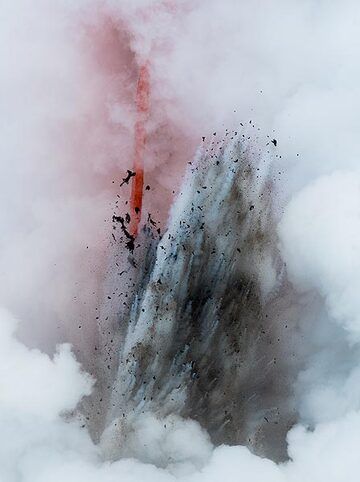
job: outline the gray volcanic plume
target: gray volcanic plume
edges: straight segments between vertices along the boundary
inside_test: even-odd
[[[196,159],[189,167],[182,191],[173,207],[168,228],[151,256],[138,266],[138,278],[129,316],[120,320],[119,366],[112,394],[109,421],[116,421],[123,436],[130,431],[133,423],[141,415],[149,412],[159,417],[174,414],[197,421],[207,430],[214,444],[246,444],[257,453],[279,460],[286,458],[285,435],[293,421],[283,349],[284,336],[271,295],[282,268],[276,252],[272,220],[271,189],[266,163],[234,134],[231,143],[214,142],[200,150]]]

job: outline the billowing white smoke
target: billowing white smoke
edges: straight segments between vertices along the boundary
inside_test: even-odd
[[[293,428],[288,436],[291,461],[280,466],[251,454],[244,447],[211,447],[208,437],[194,422],[174,418],[161,421],[145,417],[129,441],[140,460],[103,461],[112,455],[94,445],[80,420],[70,417],[80,398],[89,394],[93,381],[81,371],[68,346],[59,347],[54,359],[37,350],[30,350],[13,337],[14,317],[2,309],[0,318],[0,477],[4,482],[81,481],[172,481],[177,477],[190,482],[213,482],[222,480],[283,481],[358,481],[359,466],[357,448],[360,443],[360,380],[359,319],[360,177],[357,170],[360,90],[358,57],[360,6],[355,0],[316,1],[284,0],[239,0],[180,2],[177,17],[157,8],[142,17],[137,9],[159,6],[157,0],[110,0],[100,7],[95,0],[81,2],[16,0],[2,3],[0,43],[1,71],[1,208],[0,265],[1,304],[20,316],[19,332],[28,344],[52,352],[56,343],[65,339],[90,350],[98,281],[102,271],[97,261],[106,247],[104,223],[114,194],[111,185],[112,173],[124,164],[114,155],[121,149],[128,154],[127,135],[132,112],[112,97],[116,91],[111,71],[99,72],[84,53],[83,39],[77,30],[80,16],[91,25],[106,10],[116,24],[121,18],[133,33],[131,45],[139,59],[152,52],[156,97],[166,96],[167,118],[189,127],[189,140],[218,128],[252,120],[260,127],[259,135],[276,137],[278,157],[274,161],[279,197],[288,203],[279,225],[280,248],[300,301],[320,306],[307,326],[303,350],[309,352],[308,362],[297,383],[298,403],[303,425]],[[86,337],[78,336],[87,324]],[[141,463],[152,462],[167,469]]]
[[[328,481],[357,480],[358,457],[356,449],[360,441],[360,415],[355,412],[349,413],[338,421],[321,424],[311,433],[300,427],[293,430],[289,437],[291,462],[280,467],[267,460],[258,458],[242,447],[220,447],[211,452],[208,438],[194,422],[171,418],[160,421],[146,417],[144,421],[139,420],[138,439],[130,438],[130,443],[135,443],[142,460],[150,459],[158,463],[167,462],[167,471],[132,459],[124,459],[113,463],[103,462],[103,455],[98,447],[94,446],[80,421],[66,422],[62,416],[64,411],[71,411],[80,397],[90,393],[92,380],[84,374],[66,346],[60,347],[53,360],[37,350],[29,350],[13,338],[12,333],[15,327],[15,321],[9,313],[2,310],[0,317],[1,333],[0,424],[2,437],[0,446],[1,480],[8,482],[83,481],[92,482],[112,482],[120,479],[126,482],[136,482],[143,479],[169,482],[175,480],[209,482],[224,480],[245,480],[277,482],[312,480]]]
[[[312,388],[304,398],[303,414],[308,419],[315,421],[327,421],[360,409],[360,394],[358,388],[359,372],[359,335],[360,326],[358,294],[360,287],[358,250],[360,246],[360,179],[358,171],[337,171],[315,181],[305,188],[290,202],[280,225],[280,234],[283,245],[283,254],[287,264],[289,275],[300,291],[314,290],[324,298],[327,311],[327,318],[316,320],[317,325],[328,332],[318,335],[319,350],[306,372],[302,374],[299,381],[300,385],[311,384]],[[336,323],[341,329],[336,330]]]
[[[25,0],[17,2],[2,2],[0,55],[1,61],[1,137],[0,146],[2,173],[0,183],[1,201],[0,220],[2,228],[0,238],[0,276],[1,302],[22,318],[20,333],[33,345],[52,350],[57,341],[71,338],[79,345],[78,326],[85,325],[95,301],[93,294],[99,269],[94,260],[102,254],[104,233],[104,220],[107,216],[107,204],[112,198],[110,192],[111,180],[107,186],[103,181],[102,171],[109,169],[107,156],[95,145],[104,141],[95,137],[97,124],[93,123],[91,117],[97,109],[96,78],[86,83],[88,68],[80,53],[74,25],[69,19],[73,12],[70,2],[40,2],[35,5]],[[84,141],[86,128],[93,139]],[[96,103],[90,107],[90,98]],[[90,157],[85,149],[93,152]]]

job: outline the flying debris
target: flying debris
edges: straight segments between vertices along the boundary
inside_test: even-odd
[[[122,179],[122,183],[120,185],[121,188],[124,184],[128,184],[131,178],[137,175],[135,174],[137,173],[130,171],[132,170],[127,170],[127,175],[126,177]]]
[[[213,149],[204,150],[189,168],[183,191],[173,208],[168,229],[156,249],[147,249],[149,234],[157,227],[150,214],[148,235],[142,234],[143,251],[146,255],[140,265],[129,311],[123,315],[118,357],[118,370],[111,397],[109,423],[126,413],[126,434],[131,428],[132,420],[145,411],[163,416],[175,414],[198,421],[209,433],[215,444],[245,444],[258,453],[280,461],[287,457],[285,435],[293,420],[287,406],[288,396],[283,374],[285,369],[279,351],[282,345],[271,343],[277,336],[270,318],[273,308],[262,292],[262,262],[277,256],[270,240],[273,236],[271,221],[271,190],[267,176],[260,177],[256,166],[249,161],[247,147],[237,140],[229,144],[219,144]]]

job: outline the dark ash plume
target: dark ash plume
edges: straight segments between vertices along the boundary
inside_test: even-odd
[[[149,412],[161,417],[174,413],[197,421],[207,430],[214,444],[246,444],[257,453],[282,461],[286,456],[285,435],[293,421],[287,372],[282,354],[282,344],[274,300],[269,293],[273,290],[281,268],[275,248],[275,237],[272,227],[271,184],[261,159],[254,160],[253,153],[238,140],[230,145],[215,143],[201,151],[187,174],[183,190],[173,208],[168,229],[157,246],[156,255],[142,266],[152,275],[139,278],[128,321],[122,328],[123,334],[120,343],[119,366],[111,402],[110,420],[117,419],[125,432],[131,429],[131,421],[141,413]]]

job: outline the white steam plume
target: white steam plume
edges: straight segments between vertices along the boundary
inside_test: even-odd
[[[13,337],[14,318],[3,309],[0,316],[0,477],[4,482],[81,481],[161,481],[214,482],[219,480],[357,482],[359,467],[357,448],[360,442],[359,278],[358,257],[360,238],[360,182],[358,173],[360,76],[358,60],[360,5],[354,0],[197,1],[192,4],[180,1],[175,15],[154,0],[95,2],[2,0],[0,51],[1,63],[1,175],[0,303],[20,317],[19,332],[23,342],[53,354],[57,342],[72,341],[89,371],[96,336],[95,309],[101,292],[108,232],[106,223],[115,193],[111,180],[125,170],[131,151],[133,64],[151,54],[156,116],[153,120],[153,139],[160,132],[170,134],[171,140],[151,142],[151,179],[166,190],[167,200],[181,172],[184,159],[198,139],[222,128],[255,121],[248,129],[261,129],[257,135],[278,139],[277,149],[273,149],[276,191],[282,202],[288,203],[279,225],[280,249],[299,300],[310,300],[313,313],[301,326],[307,365],[298,378],[296,390],[301,423],[288,433],[290,462],[280,465],[253,455],[244,447],[212,447],[205,432],[191,420],[139,418],[138,429],[127,442],[139,460],[105,461],[111,458],[110,448],[94,445],[80,420],[71,416],[78,402],[90,393],[92,380],[81,371],[67,345],[60,347],[54,357],[27,348]],[[96,27],[109,17],[115,44]],[[168,157],[164,154],[178,131],[185,137]],[[165,216],[161,195],[152,204]],[[173,152],[182,152],[182,162],[174,161]],[[117,47],[126,44],[117,64]]]

